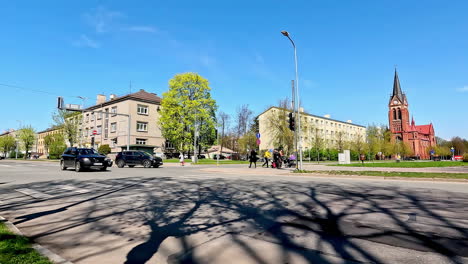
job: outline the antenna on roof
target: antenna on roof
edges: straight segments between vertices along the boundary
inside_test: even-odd
[[[129,85],[130,95],[132,92],[132,81],[130,81]]]

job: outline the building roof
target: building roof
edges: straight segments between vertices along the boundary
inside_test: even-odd
[[[321,116],[319,116],[307,113],[308,112],[301,112],[301,115],[305,115],[317,118],[319,118],[331,121],[338,122],[344,124],[361,127],[366,128],[365,126],[353,123],[342,121],[325,117]],[[264,114],[264,113],[268,112],[271,108],[282,109],[280,108],[275,106],[271,106],[273,107],[270,107],[257,116],[257,117]],[[292,111],[288,109],[286,109],[284,110],[290,111]]]
[[[429,125],[421,125],[415,126],[417,132],[423,134],[431,134],[432,124],[427,124]]]
[[[101,104],[96,105],[86,108],[85,111],[88,110],[94,110],[94,109],[103,107],[109,105],[127,100],[133,100],[147,103],[156,104],[161,104],[161,98],[154,93],[149,93],[142,89],[138,91],[139,92],[129,94],[109,100]]]
[[[15,132],[16,131],[12,129],[8,131],[6,131],[0,134],[0,136],[3,136],[8,135]]]
[[[40,134],[49,132],[61,129],[61,127],[51,127],[53,128],[48,128],[42,131],[37,132],[37,134]]]
[[[220,150],[220,145],[215,145],[211,147],[207,150],[207,153],[219,152]],[[234,153],[236,152],[226,147],[223,147],[222,152],[225,153]]]
[[[393,92],[391,98],[395,97],[395,96],[399,99],[401,103],[405,103],[406,101],[406,95],[402,92],[399,80],[398,74],[396,69],[395,68],[394,81],[393,88]]]

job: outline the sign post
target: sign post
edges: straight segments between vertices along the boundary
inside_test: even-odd
[[[453,147],[451,147],[450,150],[452,153],[452,161],[453,161],[456,159],[454,158],[455,148]]]
[[[261,136],[260,133],[256,133],[256,139],[257,137],[256,143],[258,147],[259,155],[260,153],[260,146],[261,142],[260,137]]]

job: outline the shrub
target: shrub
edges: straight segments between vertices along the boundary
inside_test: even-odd
[[[465,153],[463,156],[463,160],[464,162],[468,162],[468,153]]]
[[[104,144],[98,147],[98,152],[102,154],[106,155],[110,153],[111,153],[111,149],[109,145],[108,144]]]

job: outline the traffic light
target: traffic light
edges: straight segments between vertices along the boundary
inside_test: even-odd
[[[294,116],[292,112],[290,112],[289,115],[289,129],[293,131],[295,130],[295,120]]]

